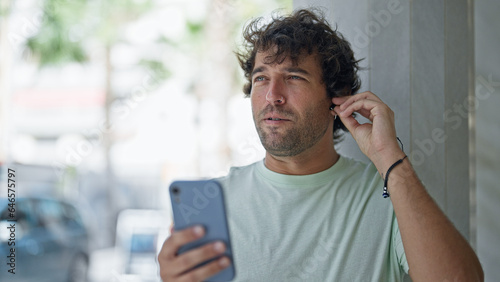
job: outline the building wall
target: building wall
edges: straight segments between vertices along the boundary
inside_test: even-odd
[[[500,105],[500,57],[498,53],[500,42],[500,21],[498,17],[500,10],[500,2],[496,0],[476,0],[474,10],[475,35],[476,91],[476,148],[477,210],[477,251],[484,270],[486,281],[500,281],[500,270],[499,266],[500,260],[500,222],[499,218],[500,212],[500,141],[500,115],[498,109]]]
[[[364,58],[362,65],[368,68],[360,74],[363,82],[361,91],[370,90],[383,99],[395,112],[398,136],[404,141],[405,149],[426,187],[455,225],[476,249],[484,268],[487,281],[500,281],[500,275],[500,222],[498,218],[500,211],[500,161],[500,129],[498,108],[500,104],[500,57],[497,52],[500,42],[500,21],[497,16],[500,11],[500,3],[495,0],[457,1],[361,0],[357,1],[337,0],[294,0],[294,8],[318,6],[323,8],[331,24],[337,24],[339,30],[351,43],[358,58]],[[366,160],[348,134],[344,141],[338,145],[340,152],[349,156]]]

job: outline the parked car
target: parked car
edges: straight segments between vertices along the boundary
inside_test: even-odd
[[[40,282],[44,281],[57,282],[86,282],[89,263],[88,233],[76,208],[68,202],[49,198],[27,197],[25,198],[15,198],[15,205],[10,205],[8,199],[0,197],[0,258],[1,264],[0,281],[11,281],[22,282],[35,281]],[[12,252],[11,248],[15,248],[15,265],[9,265],[4,261]],[[15,266],[15,274],[7,272]],[[15,245],[9,244],[14,237]],[[16,228],[11,228],[13,223]],[[16,208],[14,213],[12,207]],[[17,221],[12,221],[13,217]]]
[[[165,211],[155,210],[143,210],[129,209],[123,211],[119,214],[117,223],[115,253],[117,260],[117,275],[120,281],[157,282],[161,281],[157,265],[156,258],[164,241],[169,235],[168,229],[171,224],[171,219]]]

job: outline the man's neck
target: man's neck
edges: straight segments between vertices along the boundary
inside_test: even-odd
[[[267,151],[264,163],[267,168],[278,173],[290,175],[305,175],[317,173],[326,170],[335,164],[338,160],[339,156],[335,149],[332,140],[331,145],[323,146],[315,146],[296,156],[287,157],[273,156]]]

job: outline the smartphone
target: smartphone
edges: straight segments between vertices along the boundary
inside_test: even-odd
[[[174,181],[169,187],[175,230],[181,230],[196,225],[202,225],[205,229],[205,236],[195,241],[189,243],[181,247],[178,252],[180,254],[192,249],[197,248],[208,243],[216,241],[220,241],[224,242],[226,246],[226,250],[223,255],[227,256],[231,262],[230,266],[206,280],[212,282],[231,281],[235,275],[235,269],[226,215],[223,193],[221,185],[216,180],[201,180],[199,181]],[[207,264],[220,256],[202,263],[194,268]]]

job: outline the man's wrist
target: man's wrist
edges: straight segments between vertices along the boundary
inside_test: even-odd
[[[400,164],[393,168],[393,169],[387,177],[387,190],[393,200],[395,195],[397,199],[399,194],[404,193],[405,189],[403,188],[408,188],[410,183],[414,181],[419,181],[408,158],[405,158]],[[383,177],[386,177],[385,173]]]
[[[379,156],[376,160],[372,160],[382,178],[384,178],[389,168],[395,163],[399,160],[405,157],[406,155],[403,151],[399,149],[400,150],[395,150],[389,153],[385,153],[379,154]]]

